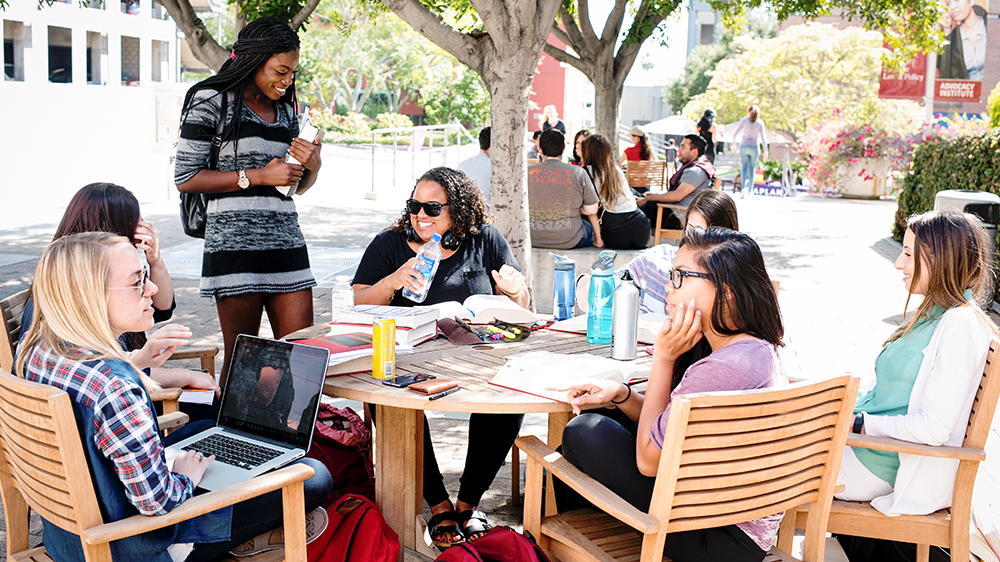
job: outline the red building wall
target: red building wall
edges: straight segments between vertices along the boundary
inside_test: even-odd
[[[567,70],[558,61],[543,53],[535,72],[530,99],[538,108],[529,110],[528,130],[533,131],[541,128],[540,122],[543,118],[543,108],[548,105],[554,105],[561,119],[564,118],[564,110],[566,79]],[[548,41],[555,46],[565,49],[565,45],[552,35],[550,35]]]

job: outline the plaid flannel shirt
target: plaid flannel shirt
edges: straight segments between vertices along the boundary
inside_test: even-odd
[[[154,414],[148,406],[146,389],[117,375],[102,359],[85,362],[67,359],[36,345],[27,361],[25,379],[57,387],[67,392],[78,407],[91,409],[94,413],[95,445],[100,453],[112,462],[116,473],[124,488],[127,499],[143,515],[164,515],[194,494],[194,485],[189,477],[169,470],[163,453],[164,447],[156,430]]]

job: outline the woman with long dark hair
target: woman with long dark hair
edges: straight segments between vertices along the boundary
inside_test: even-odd
[[[707,145],[705,153],[706,158],[714,164],[716,153],[716,144],[718,141],[718,133],[714,122],[716,117],[716,111],[710,108],[705,110],[701,118],[696,125],[698,134],[705,140]]]
[[[580,129],[574,136],[574,146],[571,158],[569,159],[569,163],[575,165],[583,165],[582,158],[582,144],[594,133],[587,129]]]
[[[275,338],[313,324],[312,286],[316,286],[291,194],[302,194],[314,184],[321,165],[320,144],[296,138],[300,129],[296,116],[295,80],[299,58],[299,39],[294,30],[277,18],[265,17],[253,21],[241,30],[229,59],[214,76],[193,85],[184,98],[182,124],[176,159],[175,182],[180,192],[209,194],[201,286],[201,296],[215,299],[225,343],[225,353],[220,382],[224,387],[237,334],[258,334],[261,315],[265,309]],[[221,121],[222,130],[216,166],[212,170],[210,154]],[[275,187],[296,186],[286,197]],[[285,163],[288,154],[302,164]]]
[[[595,246],[616,249],[641,249],[646,247],[650,236],[650,227],[648,219],[637,207],[634,194],[629,187],[626,179],[614,158],[615,149],[607,138],[599,134],[588,137],[582,144],[583,163],[594,185],[601,208],[598,213],[599,228],[595,230]]]
[[[175,305],[173,285],[159,246],[159,240],[152,224],[142,218],[138,201],[128,189],[111,183],[93,183],[83,187],[71,199],[53,237],[53,242],[65,236],[87,232],[108,232],[125,238],[141,252],[148,265],[150,279],[160,288],[152,297],[154,323],[171,319]],[[168,324],[147,337],[146,332],[126,332],[119,337],[119,343],[132,362],[161,386],[171,388],[189,386],[220,391],[213,374],[186,369],[161,367],[179,346],[186,345],[192,333],[188,328],[179,324]],[[213,408],[185,403],[180,408],[194,420],[212,418],[216,412]],[[21,326],[21,336],[29,331],[34,319],[34,297],[32,294],[26,303]]]
[[[786,381],[776,349],[782,345],[783,327],[777,300],[758,245],[747,235],[722,228],[692,228],[682,240],[669,277],[667,305],[671,317],[657,335],[651,371],[644,396],[619,382],[596,380],[568,388],[568,399],[578,415],[582,404],[615,404],[622,414],[638,424],[636,434],[610,416],[583,413],[569,422],[564,430],[562,447],[565,458],[640,510],[649,510],[672,396],[700,392],[765,388]],[[725,527],[673,533],[667,537],[664,555],[674,560],[760,562],[775,539],[782,513]],[[576,507],[560,504],[559,509]]]

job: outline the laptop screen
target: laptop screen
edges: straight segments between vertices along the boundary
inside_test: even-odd
[[[240,335],[237,340],[220,412],[219,425],[286,443],[290,446],[307,449],[310,443],[327,367],[329,351],[325,349],[273,340]]]

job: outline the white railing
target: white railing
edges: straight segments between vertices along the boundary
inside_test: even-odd
[[[366,198],[375,199],[376,169],[376,151],[380,148],[391,155],[393,183],[397,177],[397,162],[400,152],[399,136],[409,135],[409,141],[402,151],[409,154],[411,166],[410,181],[416,180],[416,162],[418,154],[430,158],[440,154],[441,160],[440,165],[448,165],[449,156],[454,153],[455,157],[454,167],[460,160],[460,151],[465,144],[462,142],[463,136],[473,142],[478,142],[462,124],[458,123],[451,124],[405,127],[384,128],[371,130],[371,154],[372,176],[371,189]],[[443,144],[434,147],[435,132],[443,132]],[[379,142],[379,139],[385,139],[389,134],[392,138],[392,146]],[[457,134],[457,144],[449,146],[449,137],[453,134]],[[428,140],[430,145],[425,146]]]

